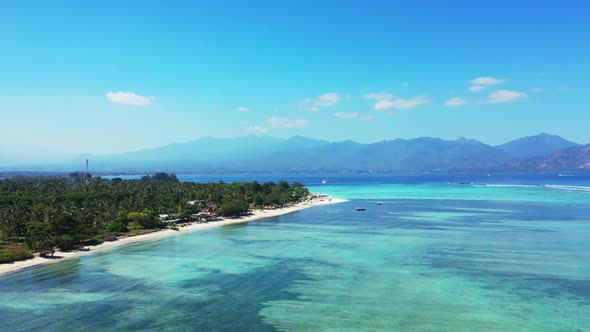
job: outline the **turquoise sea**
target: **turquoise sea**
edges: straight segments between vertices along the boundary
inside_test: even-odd
[[[390,174],[386,175],[364,174],[242,174],[238,175],[188,175],[179,177],[185,181],[228,181],[285,179],[301,181],[315,191],[349,199],[346,203],[312,208],[281,217],[131,245],[0,277],[0,331],[75,331],[122,330],[205,331],[590,331],[590,175],[574,174],[521,175],[517,174]],[[364,207],[367,211],[357,212],[356,207]]]

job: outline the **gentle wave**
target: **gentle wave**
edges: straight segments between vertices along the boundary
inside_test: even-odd
[[[465,185],[477,187],[541,187],[544,185],[534,185],[514,184],[491,184],[483,183],[463,182],[452,182],[451,185]]]
[[[486,186],[491,187],[522,187],[531,188],[538,187],[542,187],[545,185],[534,185],[516,184],[486,184]]]
[[[545,185],[545,187],[555,189],[567,190],[576,191],[590,192],[590,187],[584,186],[579,186],[559,185]]]
[[[588,186],[561,185],[541,184],[536,185],[532,184],[496,184],[474,183],[448,183],[455,185],[459,184],[460,185],[468,185],[476,187],[491,187],[504,188],[502,187],[511,188],[509,187],[518,188],[538,188],[540,189],[545,188],[561,190],[573,191],[590,192],[590,187]]]

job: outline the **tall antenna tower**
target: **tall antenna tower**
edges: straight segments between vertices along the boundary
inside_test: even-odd
[[[86,173],[87,175],[90,174],[89,171],[89,162],[87,158],[86,161]]]

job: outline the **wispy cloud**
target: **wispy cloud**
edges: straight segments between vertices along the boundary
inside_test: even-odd
[[[424,96],[418,96],[414,98],[408,99],[398,98],[391,94],[383,93],[371,93],[364,95],[365,99],[371,100],[375,100],[375,104],[373,106],[374,109],[379,110],[395,109],[402,110],[410,109],[429,102],[428,98]]]
[[[241,112],[245,112],[249,111],[249,108],[247,107],[242,106],[238,106],[236,109],[236,111]]]
[[[136,94],[132,92],[107,92],[106,97],[109,101],[114,103],[127,105],[134,106],[141,106],[139,107],[149,106],[156,99],[151,96],[143,96]]]
[[[479,85],[476,85],[468,87],[468,90],[472,92],[477,92],[482,91],[488,88],[487,86]]]
[[[565,85],[563,85],[559,87],[559,90],[562,91],[569,91],[569,86]]]
[[[326,93],[321,95],[315,100],[316,105],[323,107],[330,107],[335,105],[339,102],[341,98],[339,94],[335,93]]]
[[[306,98],[299,103],[299,108],[304,111],[309,111],[316,112],[320,110],[320,108],[316,106],[314,106],[314,103],[312,99],[310,98]]]
[[[340,102],[342,98],[338,93],[330,92],[332,93],[325,93],[321,95],[316,98],[307,98],[300,102],[300,107],[304,110],[315,112],[319,111],[321,108],[334,106]]]
[[[479,77],[468,81],[472,84],[477,85],[492,85],[499,84],[503,83],[507,81],[506,79],[502,79],[491,77]]]
[[[534,87],[529,90],[529,91],[533,93],[540,93],[544,91],[544,89],[542,88],[536,87]]]
[[[255,133],[260,134],[268,132],[268,129],[265,127],[259,125],[255,125],[253,126],[249,126],[247,129],[247,131],[251,133]]]
[[[374,100],[381,100],[392,99],[395,97],[391,94],[385,93],[370,93],[365,95],[364,94],[365,99]]]
[[[302,118],[290,119],[286,117],[271,117],[266,120],[266,123],[270,126],[274,128],[290,128],[303,127],[308,125],[309,121],[306,119]]]
[[[527,98],[529,96],[525,93],[516,91],[506,90],[498,90],[489,95],[488,100],[489,103],[494,104],[510,102],[515,101],[521,99]]]
[[[447,100],[445,103],[446,106],[452,106],[450,107],[458,106],[462,106],[466,104],[466,103],[465,99],[459,97],[455,97]]]
[[[332,116],[344,119],[356,119],[366,121],[371,120],[375,118],[375,116],[373,115],[360,114],[359,112],[337,112],[332,114],[334,115]]]
[[[360,117],[358,112],[337,112],[333,114],[333,116],[346,119],[352,119]]]

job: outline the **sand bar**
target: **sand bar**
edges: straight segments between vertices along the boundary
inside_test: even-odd
[[[126,245],[133,243],[152,240],[204,230],[217,227],[239,224],[262,219],[275,217],[299,211],[308,208],[324,205],[344,202],[347,200],[326,196],[319,198],[315,198],[302,203],[299,203],[294,206],[271,210],[256,210],[249,216],[233,219],[227,218],[221,221],[202,223],[192,223],[187,226],[177,228],[179,230],[165,229],[151,233],[121,238],[115,241],[107,242],[94,246],[87,246],[82,250],[66,252],[56,251],[54,256],[60,258],[43,258],[36,254],[34,258],[27,260],[4,264],[0,264],[0,276],[26,269],[48,264],[60,262],[64,260],[78,257],[96,252]]]

